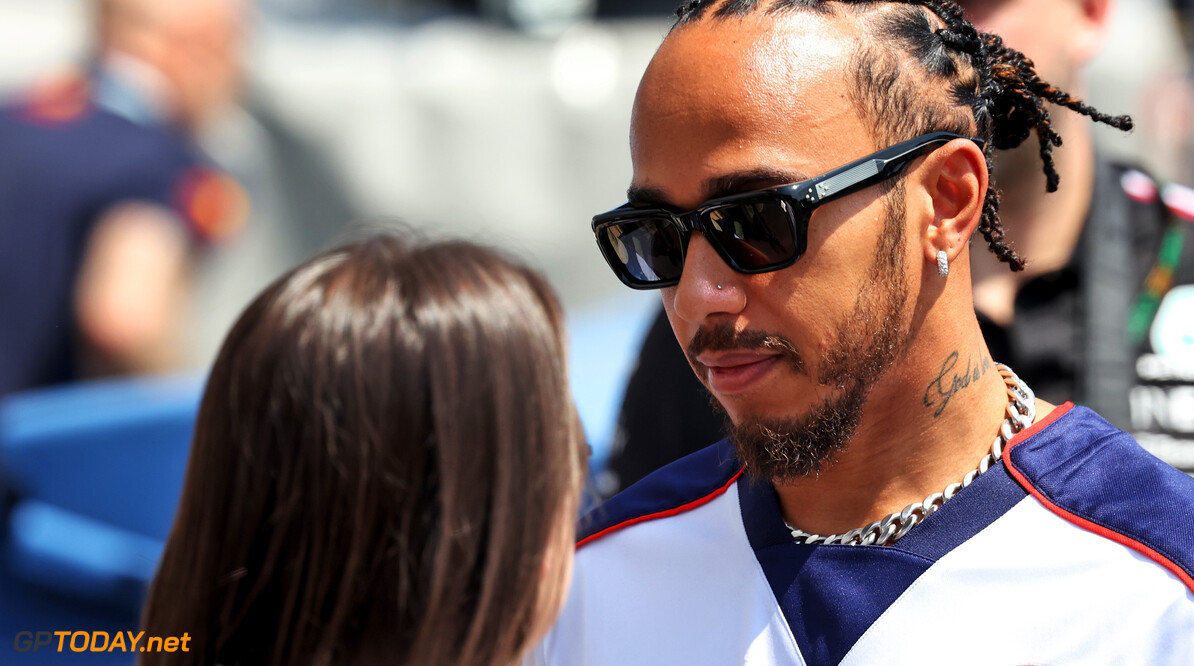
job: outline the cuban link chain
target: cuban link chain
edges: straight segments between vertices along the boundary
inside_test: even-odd
[[[1036,413],[1034,392],[1006,365],[996,363],[995,367],[1006,383],[1008,400],[1005,419],[988,455],[983,458],[976,469],[970,472],[959,482],[951,484],[941,492],[930,495],[921,502],[911,504],[899,512],[893,513],[881,520],[845,533],[826,536],[808,533],[789,525],[792,536],[797,543],[816,544],[869,545],[889,545],[896,542],[950,499],[1000,460],[1005,446],[1016,434],[1034,422]]]

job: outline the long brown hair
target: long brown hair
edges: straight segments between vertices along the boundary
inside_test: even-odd
[[[580,429],[566,383],[561,310],[546,282],[535,272],[462,241],[415,246],[387,235],[350,244],[320,255],[279,279],[251,304],[236,323],[219,353],[202,400],[182,501],[144,614],[147,636],[191,636],[189,653],[143,654],[143,664],[496,664],[514,661],[555,611],[564,586],[582,461]]]

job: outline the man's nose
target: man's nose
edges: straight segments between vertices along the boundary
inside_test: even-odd
[[[672,295],[674,313],[686,321],[699,325],[712,316],[723,314],[736,315],[745,307],[746,300],[742,282],[743,275],[730,268],[701,233],[693,233],[689,241],[681,278]]]

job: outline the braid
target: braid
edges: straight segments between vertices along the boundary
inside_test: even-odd
[[[1040,78],[1031,59],[1006,45],[998,35],[979,32],[953,0],[769,0],[766,11],[771,14],[794,10],[832,11],[831,5],[841,5],[866,16],[882,41],[896,43],[902,49],[876,48],[865,45],[855,54],[856,88],[852,93],[861,112],[875,125],[876,135],[894,141],[938,130],[970,133],[989,142],[986,152],[988,171],[993,170],[992,150],[1009,150],[1020,146],[1035,130],[1048,193],[1056,190],[1059,183],[1052,150],[1062,144],[1062,137],[1055,131],[1046,101],[1125,132],[1133,128],[1131,117],[1104,114]],[[998,215],[1000,196],[994,187],[988,188],[978,229],[994,255],[1014,271],[1023,270],[1024,262],[1004,240],[1004,230]],[[748,15],[760,8],[760,0],[685,0],[676,11],[676,27],[699,20],[714,6],[714,18]],[[907,67],[901,53],[917,62],[928,79],[945,82],[949,100],[926,100],[924,77]],[[934,27],[930,15],[944,26]],[[958,109],[968,109],[963,118]]]
[[[982,113],[989,122],[985,136],[995,150],[1007,150],[1020,146],[1034,129],[1037,134],[1039,152],[1048,193],[1056,191],[1060,180],[1053,158],[1053,148],[1062,146],[1062,138],[1053,127],[1046,101],[1062,106],[1094,120],[1124,131],[1132,129],[1133,124],[1128,116],[1111,116],[1100,112],[1040,78],[1031,59],[1020,52],[1005,45],[999,36],[980,32],[963,18],[961,10],[952,0],[895,0],[920,5],[933,12],[945,25],[945,29],[936,31],[946,45],[968,56],[978,75],[981,109],[974,109],[977,124]],[[987,192],[979,229],[993,254],[1015,271],[1024,269],[1024,261],[1003,241],[1004,231],[998,216],[1000,199],[996,188],[990,187]],[[988,170],[993,168],[991,156],[987,153]]]
[[[707,4],[701,0],[687,0],[679,5],[675,11],[675,15],[678,22],[680,22],[688,20],[689,16],[700,9],[702,5]]]
[[[1001,38],[995,35],[985,34],[987,49],[992,55],[991,59],[998,63],[992,69],[992,87],[1003,94],[995,100],[997,117],[1006,116],[1007,121],[995,129],[1007,128],[1003,134],[997,131],[992,138],[996,149],[1007,149],[1017,146],[1026,139],[1030,127],[1037,129],[1040,152],[1048,182],[1047,189],[1051,192],[1057,190],[1058,178],[1052,162],[1052,147],[1062,145],[1062,139],[1053,128],[1050,115],[1043,102],[1048,101],[1100,122],[1124,131],[1132,130],[1133,124],[1129,116],[1112,116],[1102,113],[1041,79],[1035,70],[1033,61],[1023,54],[1004,45]]]
[[[1019,84],[1024,68],[1018,67],[1009,72],[1008,56],[1018,56],[1017,62],[1026,62],[1028,71],[1035,77],[1031,61],[1021,54],[1005,47],[997,36],[980,33],[974,26],[963,18],[961,9],[951,0],[891,0],[897,3],[928,9],[944,23],[944,28],[934,29],[925,21],[916,21],[920,30],[930,32],[940,40],[943,47],[963,56],[973,71],[973,79],[965,84],[954,86],[954,100],[969,107],[974,119],[975,134],[989,141],[993,149],[1004,150],[1023,144],[1035,126],[1041,141],[1040,154],[1049,192],[1055,191],[1058,179],[1052,157],[1052,147],[1055,139],[1060,146],[1060,138],[1052,128],[1047,110],[1039,98],[1023,93],[1009,102],[1008,90],[1025,90]],[[996,187],[989,186],[986,192],[978,229],[993,254],[1013,271],[1022,271],[1026,263],[1004,239],[1005,231],[999,217],[1000,195]],[[985,150],[988,173],[994,170],[992,150]]]

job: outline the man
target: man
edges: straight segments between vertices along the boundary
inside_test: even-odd
[[[1004,195],[1000,215],[1008,240],[1027,261],[1024,271],[1011,272],[981,245],[972,250],[975,302],[984,335],[994,358],[1010,365],[1044,398],[1054,401],[1072,399],[1093,408],[1117,426],[1131,431],[1150,450],[1175,466],[1194,473],[1194,380],[1187,358],[1194,358],[1194,339],[1183,342],[1182,332],[1194,324],[1177,313],[1194,308],[1194,199],[1185,188],[1169,186],[1163,203],[1161,188],[1138,169],[1097,160],[1090,125],[1075,114],[1055,114],[1053,125],[1066,142],[1055,151],[1056,170],[1066,185],[1055,196],[1047,193],[1045,176],[1035,165],[1039,147],[1027,144],[998,155],[992,180]],[[670,343],[668,322],[661,312],[651,327],[626,392],[610,467],[610,490],[624,489],[653,470],[722,437],[722,419],[709,407],[708,394],[684,367],[683,357]],[[1000,35],[1008,45],[1031,56],[1040,77],[1070,92],[1083,92],[1082,69],[1098,52],[1111,15],[1111,0],[963,0],[964,15],[981,30]],[[1064,28],[1066,39],[1057,39],[1057,30]]]
[[[209,117],[231,102],[239,85],[238,44],[244,9],[240,0],[103,0],[97,3],[97,48],[87,72],[49,80],[14,105],[0,108],[0,275],[0,394],[94,375],[160,371],[174,367],[189,287],[189,269],[193,248],[229,235],[243,218],[246,204],[241,188],[210,165],[191,139]]]
[[[1018,146],[1035,131],[1045,173],[1052,174],[1053,131],[1043,98],[1122,129],[1127,119],[1104,116],[1037,78],[1029,61],[990,35],[979,36],[950,2],[729,2],[689,2],[642,77],[630,128],[633,171],[629,205],[593,218],[598,244],[620,280],[637,288],[661,288],[668,319],[695,372],[732,421],[730,438],[661,470],[612,500],[585,521],[567,608],[534,659],[551,664],[685,664],[1192,663],[1194,655],[1194,542],[1190,514],[1194,480],[1146,454],[1133,440],[1086,408],[1038,401],[1010,370],[993,364],[974,311],[969,243],[976,230],[990,250],[1014,268],[1023,260],[1003,242],[996,195],[988,186],[990,152]]]

